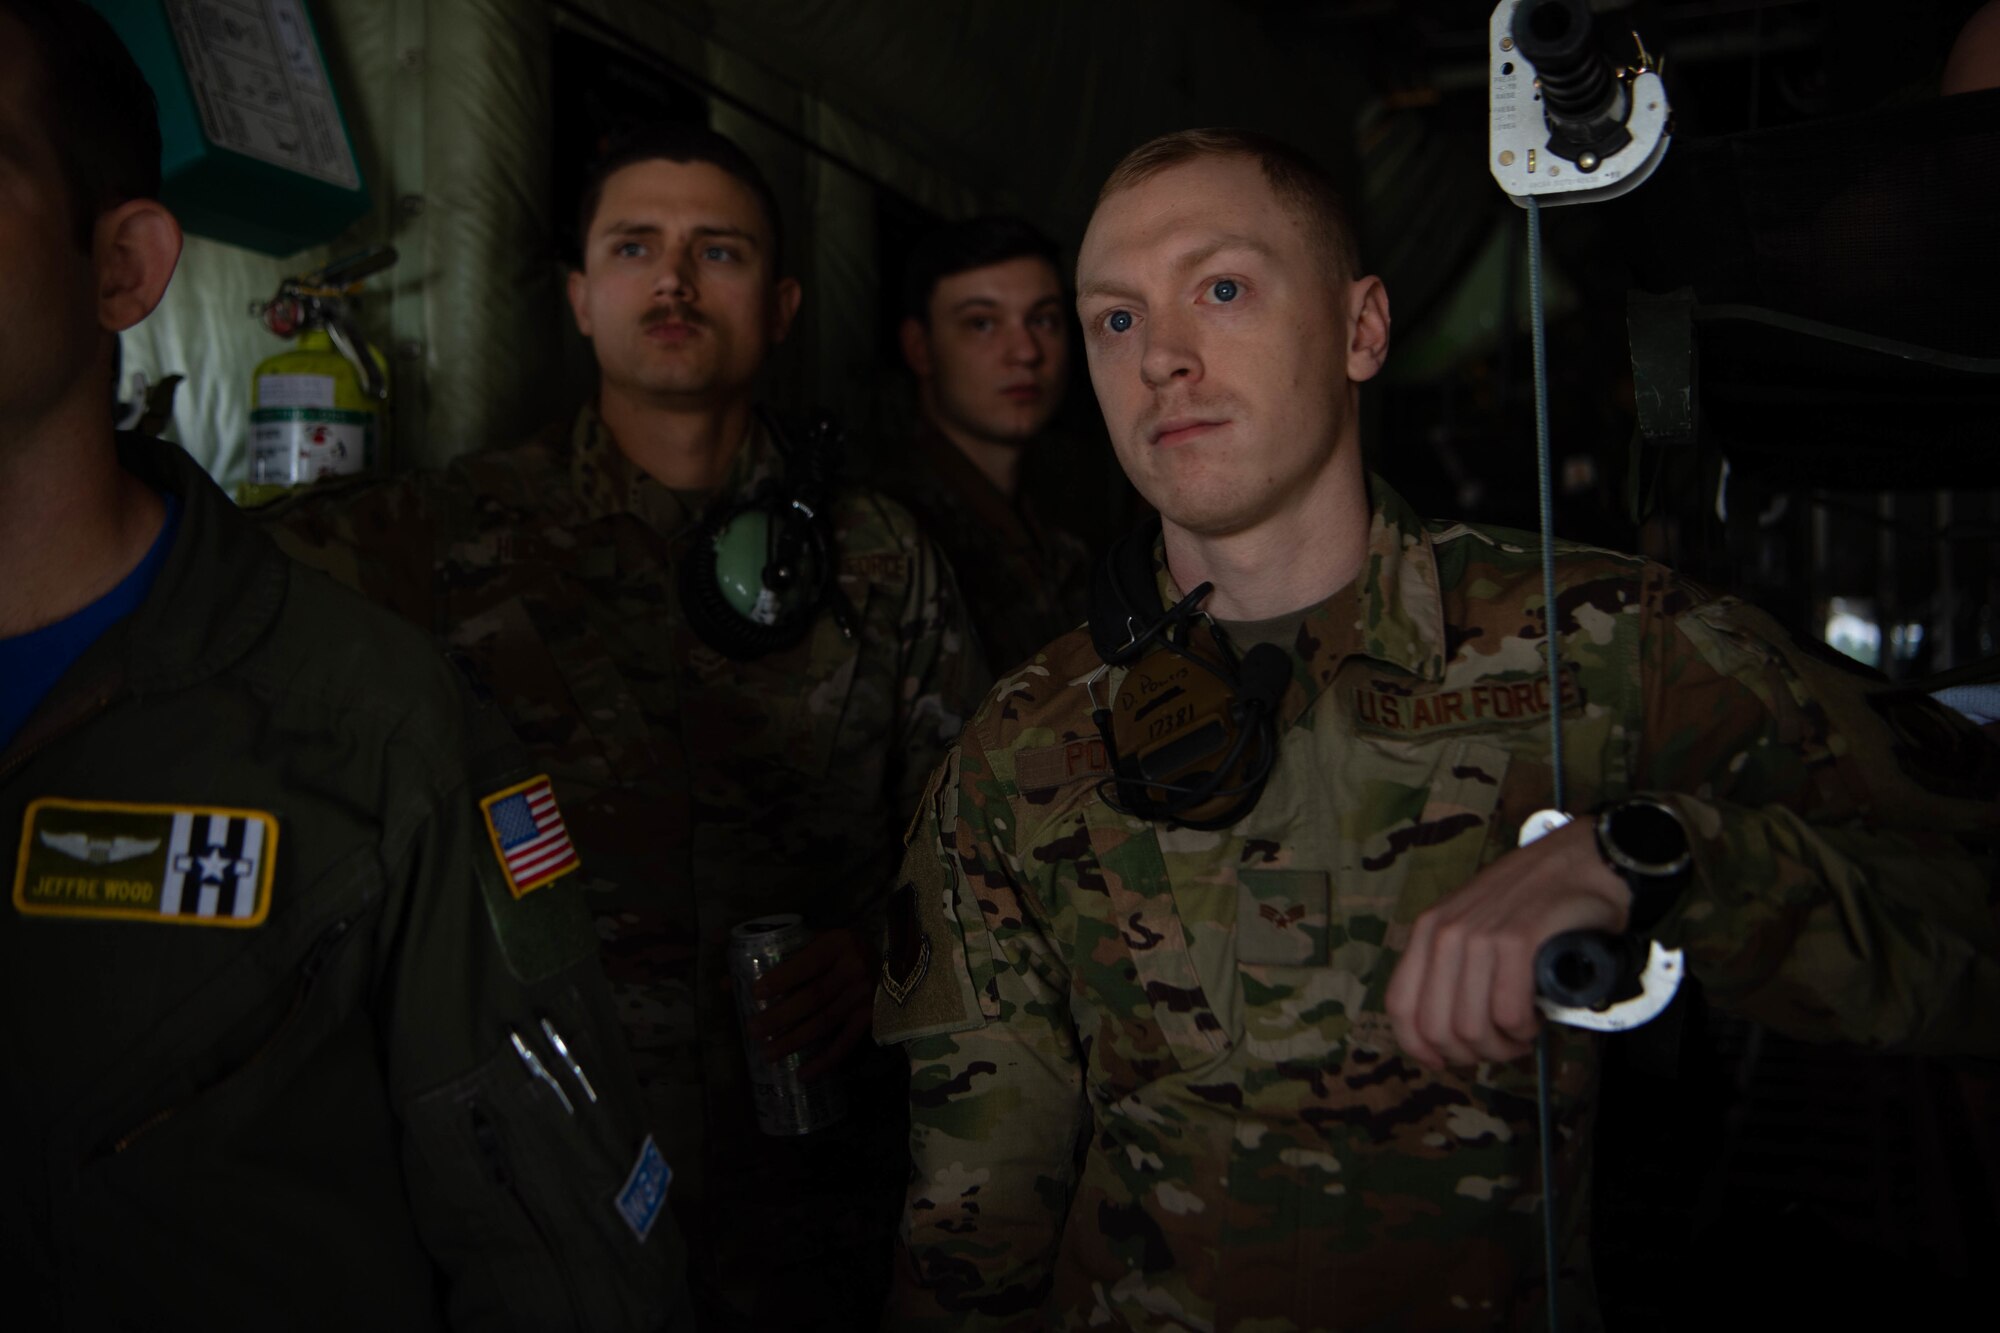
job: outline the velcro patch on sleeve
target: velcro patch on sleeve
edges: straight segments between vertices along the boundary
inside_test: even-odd
[[[887,1045],[930,1035],[979,1027],[987,1020],[980,1003],[970,931],[977,931],[978,954],[990,976],[990,953],[980,909],[947,844],[944,830],[956,824],[958,750],[948,755],[945,779],[936,796],[921,807],[922,824],[906,851],[901,885],[889,903],[889,950],[882,967],[874,1005],[873,1025],[876,1042]]]
[[[491,794],[479,802],[492,845],[511,894],[517,899],[577,869],[580,862],[557,804],[549,776],[541,775]]]
[[[22,915],[132,921],[148,923],[243,928],[259,926],[268,915],[279,833],[278,819],[268,812],[239,808],[41,798],[27,806],[11,900]]]

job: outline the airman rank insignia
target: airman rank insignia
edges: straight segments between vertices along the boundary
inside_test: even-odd
[[[549,777],[542,775],[485,797],[480,804],[490,838],[511,893],[517,899],[578,868],[579,860],[557,805]]]
[[[41,798],[29,804],[24,818],[11,901],[21,914],[239,928],[261,925],[269,909],[279,829],[274,814],[246,809]]]

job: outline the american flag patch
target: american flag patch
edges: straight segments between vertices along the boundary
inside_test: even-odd
[[[557,806],[549,777],[543,775],[483,798],[481,807],[493,845],[513,895],[518,898],[577,868],[579,861]]]

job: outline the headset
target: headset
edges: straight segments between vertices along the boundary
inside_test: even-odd
[[[1105,745],[1114,775],[1100,784],[1099,794],[1114,810],[1168,826],[1208,830],[1232,826],[1255,808],[1275,765],[1278,741],[1277,708],[1293,672],[1289,654],[1274,644],[1258,644],[1240,657],[1226,634],[1200,606],[1214,587],[1206,581],[1162,613],[1152,555],[1162,527],[1156,517],[1116,542],[1092,572],[1089,626],[1093,645],[1106,667],[1129,667],[1109,708],[1091,694],[1092,718]]]
[[[829,609],[846,639],[856,637],[856,613],[837,583],[838,553],[830,510],[845,448],[844,433],[832,417],[821,414],[796,446],[775,421],[765,418],[783,463],[783,477],[766,479],[749,496],[732,504],[711,505],[699,524],[679,574],[679,595],[687,622],[703,642],[735,661],[749,661],[788,649],[804,639],[824,609]]]

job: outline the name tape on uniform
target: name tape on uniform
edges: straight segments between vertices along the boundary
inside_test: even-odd
[[[1020,751],[1016,757],[1016,782],[1021,791],[1033,791],[1059,787],[1077,779],[1108,776],[1112,771],[1106,747],[1101,738],[1086,738]]]
[[[843,557],[840,566],[840,574],[880,583],[900,583],[908,581],[909,557],[891,553],[868,553]]]
[[[18,912],[29,915],[243,928],[261,925],[269,910],[279,830],[275,815],[251,809],[42,798],[30,803],[24,816],[12,900]]]
[[[1438,689],[1406,694],[1393,694],[1362,687],[1354,691],[1354,716],[1358,731],[1384,736],[1413,737],[1447,731],[1539,722],[1550,714],[1549,684],[1545,675],[1529,679],[1510,681],[1486,681],[1455,689]],[[1578,710],[1584,702],[1583,691],[1572,673],[1563,675],[1561,701],[1565,715]]]
[[[541,775],[487,796],[479,803],[489,836],[511,893],[517,899],[578,868],[579,860],[555,800],[550,778]]]

